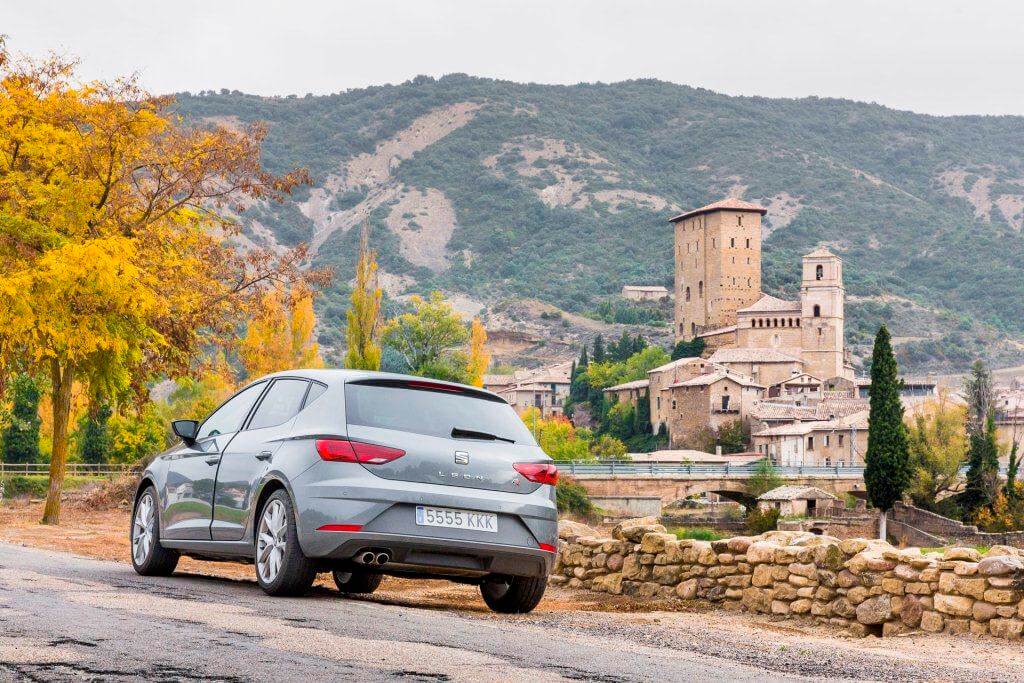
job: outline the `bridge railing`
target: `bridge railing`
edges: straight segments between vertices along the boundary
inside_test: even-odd
[[[566,461],[556,463],[562,473],[572,476],[586,475],[623,476],[682,476],[705,477],[714,476],[747,477],[752,476],[758,472],[758,464],[727,464],[609,461],[600,462],[584,461]],[[834,466],[775,466],[773,471],[782,478],[808,476],[839,478],[863,478],[864,467]]]
[[[118,464],[66,463],[66,476],[87,477],[106,477],[115,476],[131,469],[131,465]],[[49,463],[0,463],[0,476],[49,475]]]

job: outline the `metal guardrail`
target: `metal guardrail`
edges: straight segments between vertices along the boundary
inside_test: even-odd
[[[65,476],[90,477],[114,476],[130,470],[131,466],[123,464],[101,464],[79,463],[66,463]],[[0,463],[0,476],[49,475],[49,463]]]
[[[683,476],[702,477],[715,476],[748,477],[758,472],[758,464],[697,464],[654,462],[612,461],[600,462],[569,461],[556,463],[562,473],[569,475],[650,476]],[[838,478],[863,478],[864,467],[814,466],[777,466],[773,468],[776,475],[783,478],[798,476],[814,476]]]
[[[571,476],[575,475],[620,476],[653,476],[705,478],[710,476],[749,477],[755,474],[759,468],[757,463],[740,465],[724,464],[698,464],[655,462],[611,461],[600,462],[586,461],[560,461],[556,463],[561,473]],[[864,467],[814,466],[773,466],[773,472],[782,479],[793,477],[808,476],[863,479]],[[1006,476],[1006,466],[1000,468],[1000,475]],[[967,467],[962,467],[960,471],[961,475],[966,475]]]

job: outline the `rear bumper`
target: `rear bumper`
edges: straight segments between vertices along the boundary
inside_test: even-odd
[[[411,538],[405,535],[365,532],[318,532],[312,532],[320,537],[329,537],[333,550],[321,556],[321,560],[333,560],[344,566],[360,567],[353,559],[368,550],[388,553],[391,559],[386,565],[365,568],[384,573],[399,575],[434,575],[440,577],[460,577],[471,579],[493,574],[532,577],[543,577],[551,573],[556,554],[541,549],[472,541],[430,537]]]
[[[385,480],[349,463],[320,462],[293,481],[300,544],[306,556],[342,565],[364,550],[389,551],[393,561],[378,570],[390,573],[402,573],[477,576],[496,574],[523,576],[545,576],[552,569],[555,554],[541,549],[542,545],[557,547],[557,515],[553,486],[544,486],[534,492],[521,494],[444,485]],[[415,523],[415,508],[417,504],[497,514],[497,532],[420,526]],[[352,531],[319,531],[324,525],[344,525],[355,527]]]

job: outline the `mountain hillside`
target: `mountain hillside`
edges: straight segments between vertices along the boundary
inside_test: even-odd
[[[890,322],[904,365],[920,372],[962,368],[979,352],[1004,365],[1022,361],[1024,329],[1024,117],[932,117],[842,100],[732,97],[658,81],[562,86],[529,85],[452,75],[319,97],[266,98],[226,91],[179,96],[178,107],[187,117],[230,125],[262,120],[270,127],[263,154],[271,170],[307,166],[317,181],[285,205],[256,205],[242,216],[249,238],[281,246],[310,242],[316,262],[337,267],[337,285],[322,302],[326,342],[336,342],[361,222],[370,221],[390,297],[441,287],[469,313],[486,308],[493,328],[524,335],[518,350],[541,349],[552,334],[571,348],[574,336],[593,333],[592,319],[655,323],[650,332],[670,333],[651,311],[633,311],[616,297],[623,284],[671,284],[672,238],[668,216],[729,195],[765,204],[764,290],[780,296],[795,296],[801,254],[823,243],[843,257],[848,293],[848,341],[862,357],[879,322]]]

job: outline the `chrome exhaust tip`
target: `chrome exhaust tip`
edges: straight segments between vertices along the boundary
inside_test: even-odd
[[[376,556],[372,551],[367,551],[362,553],[356,558],[357,562],[362,564],[369,565],[374,564],[376,560]]]
[[[379,565],[384,565],[390,561],[390,554],[385,552],[381,552],[383,553],[378,553],[375,557],[375,563]]]

